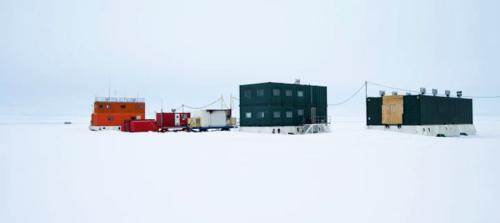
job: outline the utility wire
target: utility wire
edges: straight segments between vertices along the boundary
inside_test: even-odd
[[[173,109],[176,110],[180,110],[184,108],[184,105],[181,105],[180,107]]]
[[[329,104],[327,105],[330,106],[339,106],[345,104],[355,98],[361,91],[361,90],[370,85],[400,91],[415,93],[420,94],[420,91],[413,90],[396,87],[386,85],[368,81],[364,83],[352,94],[352,95],[344,100],[337,103]],[[183,104],[178,108],[175,109],[178,110],[185,108],[192,109],[202,109],[207,108],[216,104],[222,101],[222,103],[223,107],[228,108],[229,108],[225,102],[224,102],[222,97],[221,97],[209,104],[204,106],[196,107]],[[467,98],[478,99],[496,99],[500,98],[500,96],[470,96]],[[237,97],[232,96],[232,99],[236,99],[236,101],[239,105],[239,98]]]
[[[495,99],[500,98],[500,96],[469,96],[470,98],[477,99]]]
[[[203,109],[211,106],[216,104],[222,100],[222,98],[218,98],[217,100],[207,105],[199,107],[195,107],[183,104],[181,107],[183,108],[194,109]]]
[[[421,93],[418,91],[408,89],[406,89],[395,87],[390,86],[376,83],[372,82],[366,82],[370,85],[378,86],[379,87],[391,89],[401,91],[417,93]]]
[[[342,105],[348,102],[353,99],[356,95],[360,93],[362,89],[363,89],[367,86],[366,85],[364,82],[363,85],[359,86],[361,87],[355,91],[351,96],[344,100],[338,103],[330,104],[327,105],[332,106],[337,106]]]
[[[223,107],[227,109],[230,109],[228,105],[227,107],[227,105],[223,100]]]
[[[223,97],[224,96],[221,96],[220,101],[221,101],[221,105],[222,107],[221,108],[229,109],[229,105],[228,107],[227,105]]]

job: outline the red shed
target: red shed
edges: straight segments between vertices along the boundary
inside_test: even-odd
[[[155,132],[159,130],[158,126],[157,125],[156,120],[148,119],[150,120],[126,120],[122,125],[122,131],[129,132]]]
[[[191,116],[190,113],[175,113],[169,112],[171,113],[158,113],[156,114],[156,118],[157,124],[160,129],[165,130],[177,128],[187,128],[188,126],[188,121]]]

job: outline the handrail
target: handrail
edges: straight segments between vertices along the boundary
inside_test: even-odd
[[[95,100],[95,102],[126,102],[137,103],[141,103],[145,102],[145,98],[135,98],[117,97],[96,97]]]

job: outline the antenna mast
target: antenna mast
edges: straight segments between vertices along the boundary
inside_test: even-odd
[[[108,100],[110,100],[111,96],[111,80],[109,76],[109,73],[108,76]]]

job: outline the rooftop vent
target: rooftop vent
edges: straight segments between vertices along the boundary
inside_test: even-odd
[[[301,80],[299,79],[295,79],[295,83],[294,81],[295,84],[300,84],[301,82]]]
[[[379,93],[381,97],[385,96],[385,91],[381,91],[383,90],[379,91]]]
[[[392,94],[393,96],[397,96],[398,94],[398,92],[397,91],[393,91]]]
[[[445,93],[446,97],[450,97],[451,93],[451,91],[449,90],[445,90]]]
[[[420,88],[420,93],[421,95],[425,95],[426,93],[426,88]]]
[[[462,91],[457,91],[457,97],[460,98],[462,97]]]
[[[432,92],[433,96],[437,96],[438,92],[438,90],[436,89],[432,89]]]

